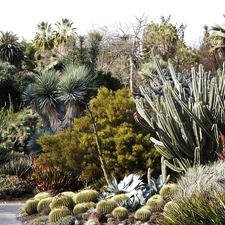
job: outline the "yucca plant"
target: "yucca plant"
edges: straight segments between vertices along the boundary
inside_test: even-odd
[[[225,134],[225,101],[225,62],[223,69],[218,71],[214,76],[209,72],[205,73],[201,64],[198,71],[194,68],[190,71],[185,71],[182,73],[176,73],[170,60],[168,61],[168,70],[162,70],[159,64],[157,57],[154,56],[155,63],[157,68],[158,74],[157,76],[150,75],[151,79],[140,87],[140,93],[136,97],[136,104],[137,112],[135,115],[135,119],[152,134],[151,140],[155,143],[155,147],[165,159],[165,164],[174,171],[181,172],[187,172],[188,168],[198,164],[204,164],[215,161],[218,158],[216,152],[222,153],[222,145],[220,137],[220,133]]]

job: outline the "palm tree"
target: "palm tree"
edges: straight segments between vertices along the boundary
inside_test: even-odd
[[[0,59],[4,62],[8,62],[12,65],[16,66],[17,68],[21,66],[21,63],[24,57],[22,45],[19,43],[19,39],[16,35],[11,32],[4,32],[0,31]]]
[[[57,47],[59,47],[59,53],[60,55],[64,55],[67,54],[68,51],[67,47],[67,43],[71,40],[75,40],[75,34],[74,30],[77,29],[73,27],[73,22],[66,18],[62,18],[62,21],[60,22],[56,22],[55,24],[57,28],[57,30],[53,31],[54,37],[55,42]]]
[[[220,56],[224,55],[225,51],[225,24],[220,25],[216,24],[212,26],[210,30],[212,32],[209,37],[213,46],[212,51],[218,51],[218,52]],[[222,15],[225,17],[225,14]]]
[[[34,45],[40,49],[40,54],[41,58],[45,63],[45,65],[48,65],[50,61],[51,51],[54,46],[54,44],[52,32],[51,24],[48,24],[48,22],[44,22],[44,21],[38,24],[37,23],[38,33],[37,31],[33,41]]]

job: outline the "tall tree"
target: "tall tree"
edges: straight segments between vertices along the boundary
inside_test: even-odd
[[[66,18],[62,18],[61,22],[56,22],[55,24],[57,28],[58,29],[53,31],[55,44],[58,49],[57,53],[62,56],[67,54],[68,52],[68,42],[72,40],[75,41],[76,38],[75,27],[73,27],[73,22],[70,20]]]
[[[16,35],[11,32],[5,32],[0,31],[0,59],[4,62],[9,62],[10,64],[15,66],[19,68],[24,57],[23,50],[23,46],[19,43],[19,39]]]

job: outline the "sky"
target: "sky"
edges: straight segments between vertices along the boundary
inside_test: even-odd
[[[222,16],[225,14],[225,0],[188,0],[190,1],[182,0],[103,0],[32,0],[3,0],[0,5],[1,9],[0,18],[0,31],[11,31],[19,37],[27,40],[31,40],[37,31],[37,24],[43,21],[53,25],[57,22],[64,18],[71,20],[79,35],[87,34],[89,30],[105,27],[109,27],[119,23],[123,26],[128,26],[136,23],[135,17],[140,18],[142,15],[147,16],[149,21],[160,22],[160,17],[163,16],[166,18],[171,14],[171,23],[178,26],[182,24],[186,24],[185,35],[185,41],[188,45],[193,46],[203,37],[204,31],[203,26],[206,25],[211,26],[215,24],[225,24],[225,17]]]

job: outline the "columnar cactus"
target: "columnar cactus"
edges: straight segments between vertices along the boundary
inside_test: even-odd
[[[155,61],[159,75],[150,75],[150,83],[140,86],[140,93],[135,98],[137,111],[135,118],[140,124],[151,132],[152,136],[151,140],[155,143],[155,147],[165,159],[165,164],[173,170],[179,172],[187,172],[188,168],[198,164],[204,164],[217,160],[217,156],[216,152],[222,152],[222,144],[220,138],[220,133],[225,134],[225,84],[225,63],[222,71],[218,71],[217,76],[212,76],[211,73],[205,73],[201,64],[198,73],[194,68],[189,72],[185,72],[181,74],[176,73],[170,61],[168,63],[169,70],[162,70],[160,67],[156,57]]]

